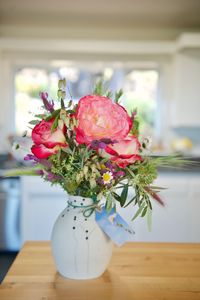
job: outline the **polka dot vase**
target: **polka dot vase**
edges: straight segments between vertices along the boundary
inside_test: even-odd
[[[89,198],[85,198],[78,196],[69,196],[68,206],[64,210],[57,219],[52,230],[51,242],[52,252],[57,269],[62,276],[72,279],[90,279],[100,277],[106,269],[110,260],[112,253],[112,242],[108,237],[101,229],[95,221],[95,212],[87,207],[93,204],[93,200]]]

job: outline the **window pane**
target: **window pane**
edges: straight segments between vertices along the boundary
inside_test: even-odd
[[[42,113],[41,101],[38,94],[42,91],[47,91],[52,99],[57,100],[57,85],[59,78],[67,78],[67,99],[72,97],[74,101],[78,101],[81,97],[92,93],[96,81],[101,78],[111,90],[113,93],[122,88],[124,93],[122,99],[122,103],[130,113],[137,108],[139,118],[141,122],[140,130],[146,134],[152,134],[155,128],[155,124],[157,109],[157,94],[159,74],[157,70],[150,70],[128,69],[127,67],[117,66],[114,64],[104,63],[84,64],[72,62],[66,62],[62,67],[58,66],[52,67],[48,66],[45,68],[23,68],[17,71],[15,75],[15,101],[16,111],[15,115],[16,133],[20,135],[26,130],[28,122],[32,119],[34,114]],[[55,105],[58,105],[55,100]]]
[[[154,70],[135,70],[127,73],[125,77],[124,84],[124,105],[127,109],[130,114],[133,111],[137,108],[137,113],[141,123],[140,128],[141,132],[152,134],[155,125],[157,102],[158,76],[158,71]]]
[[[15,109],[16,107],[15,120],[16,130],[17,134],[22,134],[27,127],[28,122],[32,119],[32,115],[34,110],[34,113],[40,113],[40,107],[41,103],[39,99],[39,92],[42,90],[46,90],[48,85],[48,81],[47,72],[41,69],[34,69],[24,68],[16,73],[15,80],[15,91],[16,89],[15,98]]]

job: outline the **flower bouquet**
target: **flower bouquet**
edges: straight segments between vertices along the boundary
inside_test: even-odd
[[[58,101],[60,106],[56,110],[54,101],[48,99],[48,95],[45,91],[40,94],[43,103],[42,114],[36,115],[30,123],[33,127],[31,136],[33,143],[30,153],[25,156],[24,160],[32,160],[34,166],[29,169],[19,170],[18,174],[39,175],[46,181],[50,181],[52,185],[59,184],[69,196],[68,205],[58,218],[52,231],[52,248],[57,267],[60,273],[66,277],[82,279],[96,277],[104,272],[112,252],[112,240],[119,245],[126,241],[131,241],[133,232],[130,227],[120,216],[118,212],[118,206],[125,207],[130,206],[133,211],[132,221],[139,216],[146,217],[150,226],[152,209],[151,198],[163,205],[162,201],[158,194],[160,188],[152,185],[157,176],[157,166],[182,162],[174,158],[154,158],[147,154],[148,144],[148,139],[139,140],[139,123],[135,111],[129,116],[124,107],[120,105],[121,90],[114,95],[113,100],[110,92],[105,90],[101,81],[97,84],[92,95],[85,96],[79,100],[78,104],[74,103],[72,99],[66,100],[66,80],[64,79],[58,82]],[[130,188],[134,191],[133,197],[128,199],[128,192]]]

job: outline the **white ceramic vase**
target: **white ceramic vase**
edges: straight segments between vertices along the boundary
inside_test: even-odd
[[[68,206],[64,210],[57,219],[52,230],[51,242],[52,252],[57,269],[62,276],[72,279],[90,279],[100,277],[106,269],[110,260],[112,253],[112,242],[108,237],[101,229],[95,221],[95,212],[88,209],[87,206],[93,204],[93,199],[76,196],[69,196]]]

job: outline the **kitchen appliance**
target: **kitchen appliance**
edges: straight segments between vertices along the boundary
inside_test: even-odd
[[[21,245],[20,236],[20,182],[20,178],[17,177],[5,178],[0,177],[0,251],[18,251]]]

